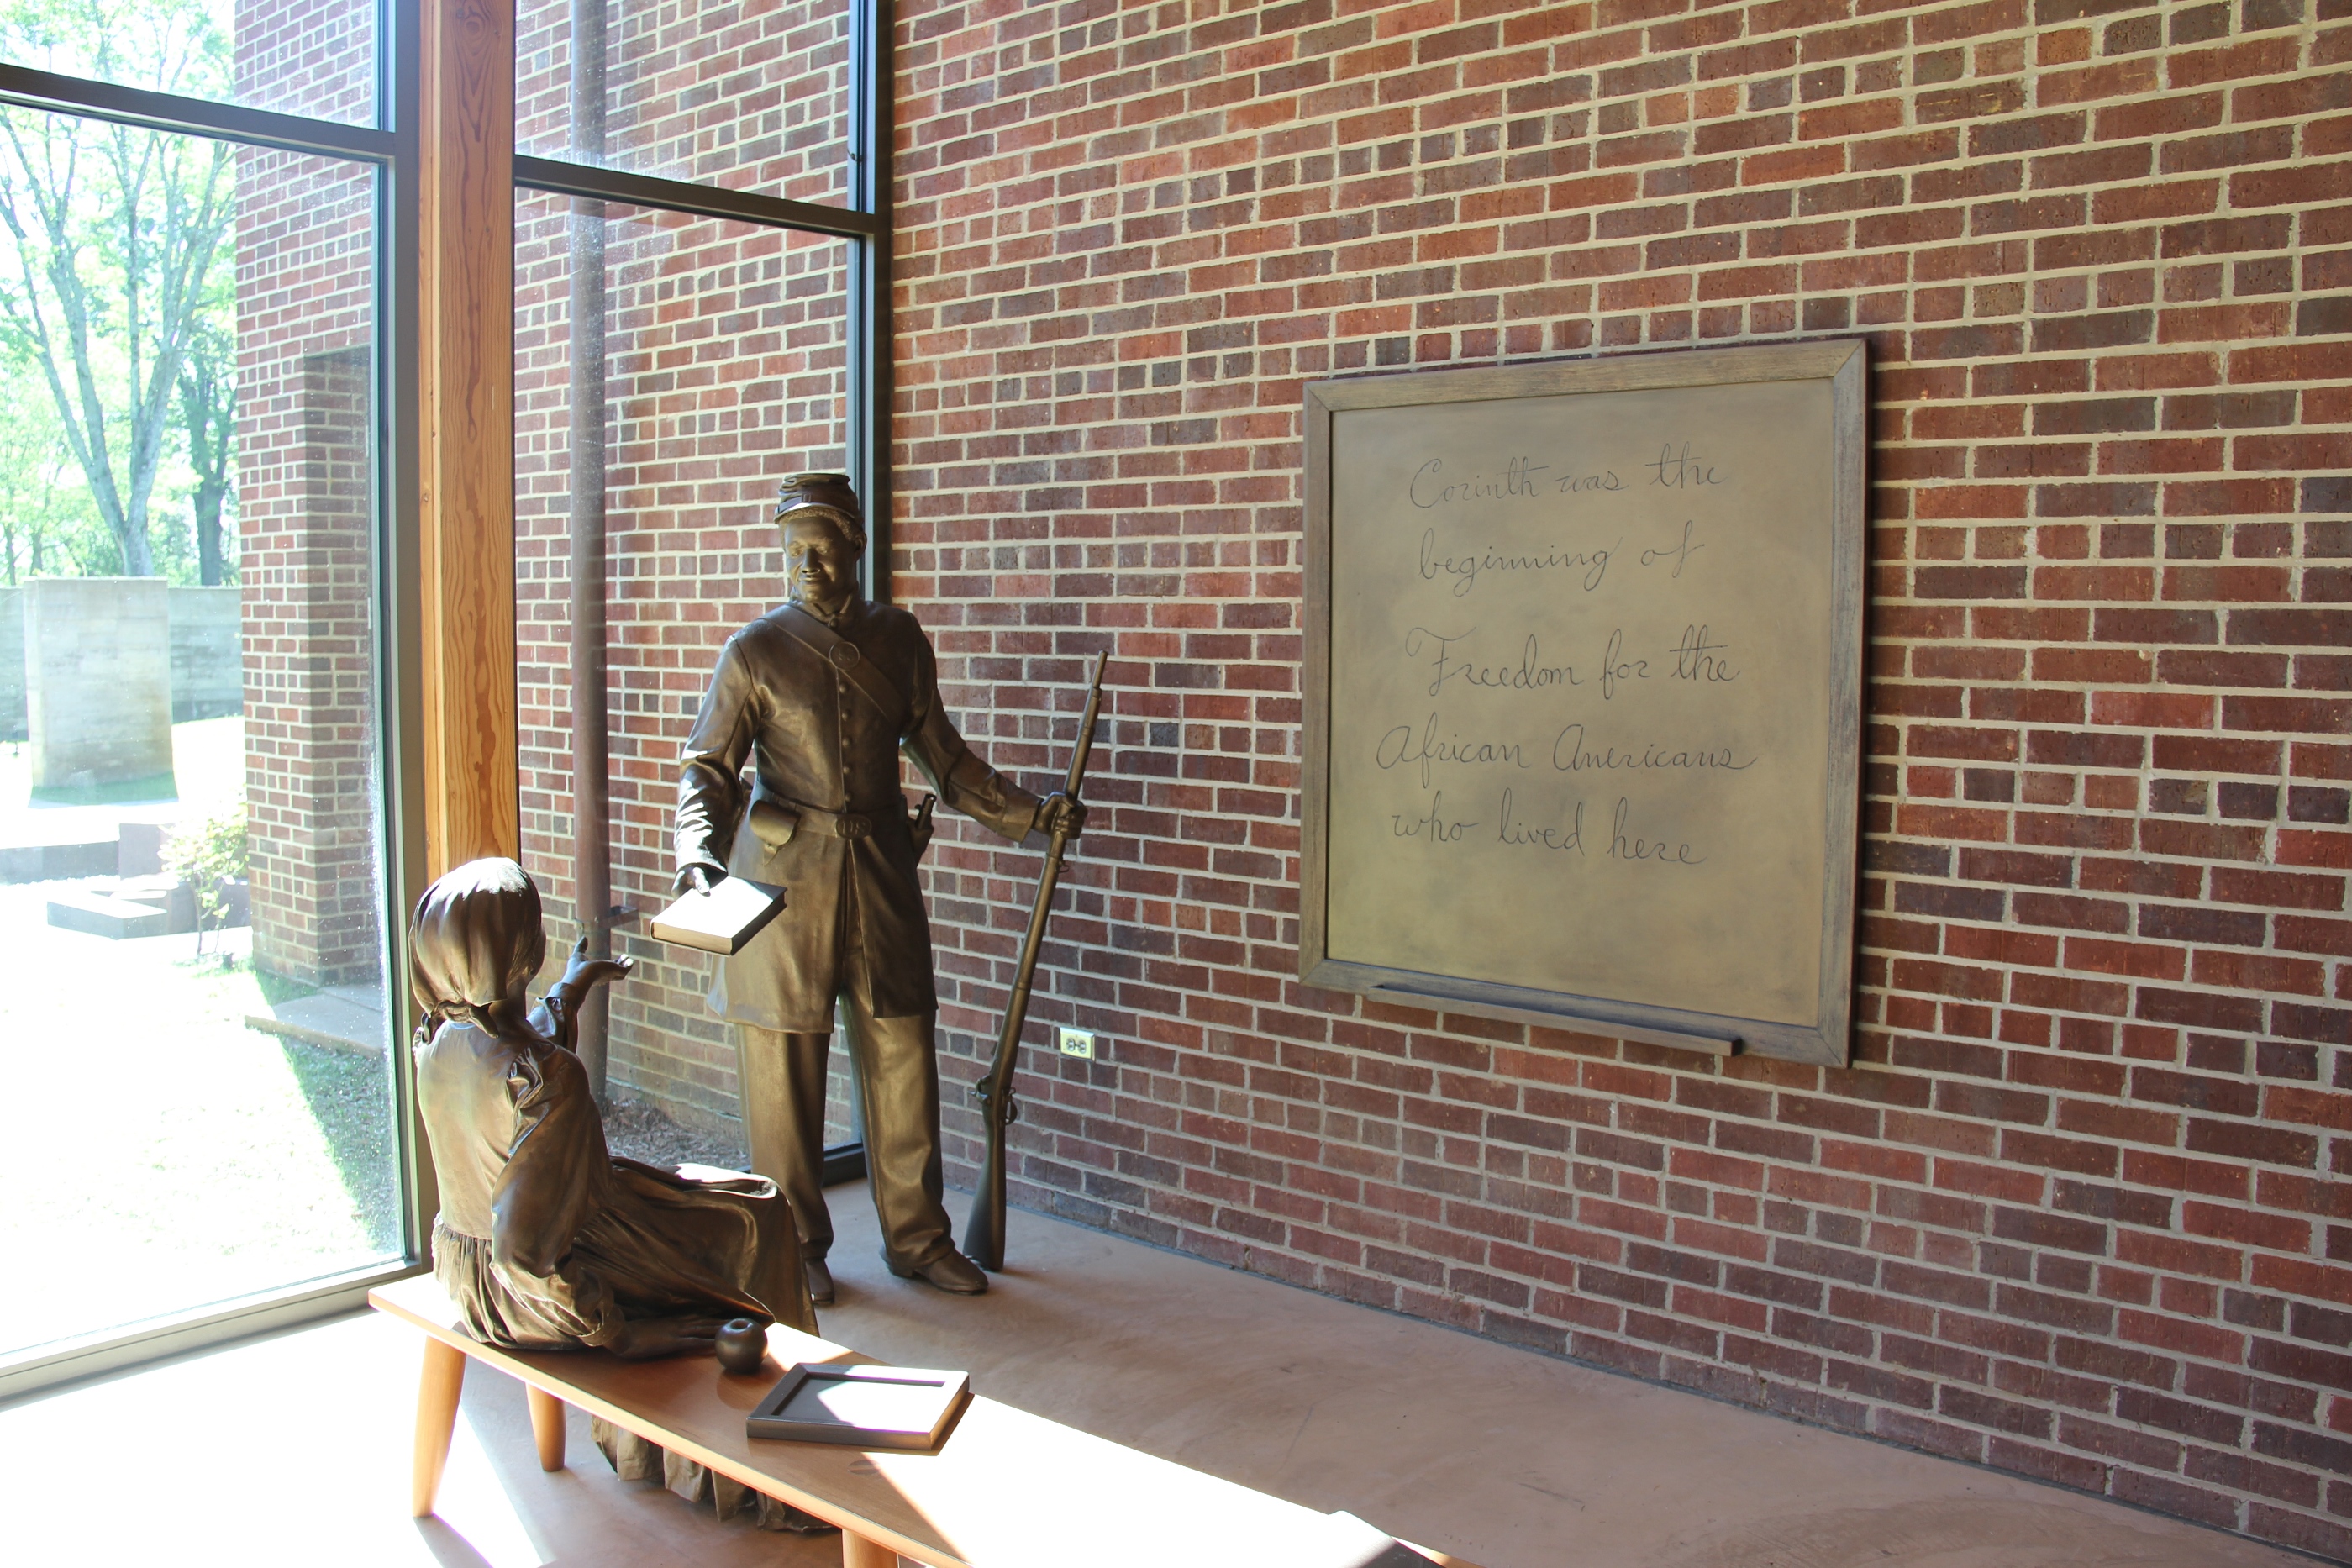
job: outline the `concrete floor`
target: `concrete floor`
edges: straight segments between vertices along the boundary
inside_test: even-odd
[[[1391,1532],[1500,1568],[2284,1568],[2310,1560],[2062,1490],[1792,1424],[1376,1312],[1023,1213],[1012,1215],[1006,1274],[988,1298],[958,1300],[886,1275],[862,1190],[835,1190],[841,1303],[822,1315],[827,1337],[900,1363],[969,1368],[978,1392],[1321,1510],[1347,1509]],[[653,1487],[615,1481],[574,1417],[569,1470],[538,1470],[520,1386],[478,1369],[470,1380],[438,1518],[408,1520],[404,1497],[417,1354],[414,1333],[366,1313],[0,1408],[0,1533],[11,1564],[436,1563],[451,1568],[730,1568],[837,1564],[835,1539],[796,1540],[712,1520]]]

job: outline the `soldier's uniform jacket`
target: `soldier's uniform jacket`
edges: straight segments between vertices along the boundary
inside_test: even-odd
[[[675,834],[678,869],[704,864],[788,890],[785,910],[737,954],[720,959],[709,1003],[720,1017],[779,1032],[829,1033],[836,992],[856,985],[879,1017],[911,1016],[935,1008],[931,950],[898,760],[902,746],[947,805],[1016,841],[1032,829],[1040,802],[972,754],[940,703],[933,648],[913,616],[902,609],[854,599],[832,628],[790,605],[748,625],[726,642],[684,754]],[[755,779],[748,800],[740,777],[749,761]]]

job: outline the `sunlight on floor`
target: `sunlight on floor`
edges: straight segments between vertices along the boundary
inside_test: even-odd
[[[470,1415],[457,1426],[436,1511],[436,1521],[471,1548],[487,1568],[540,1568],[554,1560],[552,1552],[534,1536],[492,1463],[477,1426],[479,1417]]]
[[[740,1520],[726,1524],[651,1483],[620,1481],[589,1440],[585,1415],[572,1414],[566,1469],[550,1475],[539,1468],[521,1385],[487,1370],[470,1375],[435,1517],[409,1517],[412,1436],[422,1345],[413,1329],[365,1313],[0,1406],[0,1560],[13,1568],[152,1568],[158,1563],[247,1568],[839,1568],[838,1538],[770,1535]]]

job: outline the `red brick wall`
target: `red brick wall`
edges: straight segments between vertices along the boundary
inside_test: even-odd
[[[837,240],[612,205],[606,209],[607,346],[608,731],[614,901],[646,912],[670,898],[677,759],[721,642],[782,598],[779,540],[764,520],[782,474],[845,464],[846,247]],[[517,544],[523,858],[549,899],[552,970],[574,933],[570,653],[569,258],[562,198],[524,192],[517,201]],[[610,1002],[610,1073],[622,1093],[652,1097],[680,1120],[717,1130],[735,1113],[733,1037],[702,1001],[710,979],[702,956],[646,937],[642,923],[618,929],[614,940],[639,965]]]
[[[847,246],[837,240],[613,205],[606,211],[606,477],[609,794],[614,902],[648,912],[669,900],[677,759],[720,643],[782,597],[779,544],[763,517],[783,474],[846,464]],[[789,0],[755,8],[709,3],[613,11],[604,45],[608,163],[636,171],[835,205],[846,200],[846,0]],[[570,630],[569,258],[562,197],[517,195],[517,547],[523,858],[547,895],[554,950],[572,941],[574,916]],[[651,1099],[678,1119],[709,1131],[731,1131],[736,1110],[733,1038],[705,1005],[709,967],[697,954],[647,939],[640,923],[617,929],[614,941],[638,966],[610,998],[610,1074],[616,1094]],[[535,0],[518,8],[518,149],[551,156],[567,155],[572,49],[569,5]]]
[[[246,106],[353,124],[371,124],[375,119],[376,16],[372,0],[236,0],[232,30],[230,100]]]
[[[378,787],[374,544],[374,273],[376,175],[370,168],[323,159],[249,149],[238,154],[236,297],[238,373],[235,481],[244,665],[245,762],[255,961],[259,967],[312,984],[378,984],[383,965],[377,837]],[[263,49],[248,28],[240,67],[296,48]],[[319,20],[298,13],[289,26]]]
[[[310,984],[378,984],[383,966],[376,819],[379,803],[374,552],[377,173],[367,165],[248,148],[237,153],[236,274],[237,422],[233,482],[240,572],[247,784],[255,962],[259,967]],[[353,0],[241,0],[235,9],[231,99],[242,104],[365,124],[374,114],[373,10]]]
[[[1065,761],[1085,652],[1113,646],[1113,716],[1094,769],[1097,808],[1032,1016],[1092,1025],[1114,1042],[1106,1065],[1031,1055],[1014,1179],[1017,1200],[1307,1286],[1844,1428],[2049,1479],[2343,1559],[2352,1551],[2352,991],[2346,894],[2352,572],[2352,80],[2347,0],[1997,0],[1897,6],[1852,0],[1031,5],[899,0],[898,595],[930,626],[968,735],[1035,782]],[[1728,1060],[1364,1003],[1297,984],[1300,387],[1328,375],[1816,335],[1866,335],[1874,359],[1873,632],[1859,1024],[1851,1070]],[[961,822],[943,832],[930,870],[949,1025],[967,1055],[992,1034],[1036,863]],[[959,1152],[977,1123],[950,1092]]]

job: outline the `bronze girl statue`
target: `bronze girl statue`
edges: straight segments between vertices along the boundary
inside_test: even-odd
[[[436,882],[418,904],[410,929],[412,993],[425,1019],[415,1043],[417,1092],[442,1203],[432,1237],[436,1274],[479,1340],[514,1349],[598,1347],[631,1359],[709,1352],[719,1324],[740,1316],[815,1332],[815,1317],[801,1268],[801,1245],[789,1203],[769,1179],[730,1173],[668,1173],[610,1153],[584,1071],[571,1049],[576,1011],[593,986],[625,976],[630,962],[590,962],[575,951],[564,978],[534,1010],[524,993],[546,956],[539,890],[517,862],[489,858],[457,868]]]

